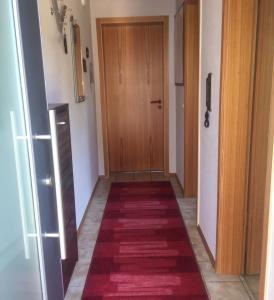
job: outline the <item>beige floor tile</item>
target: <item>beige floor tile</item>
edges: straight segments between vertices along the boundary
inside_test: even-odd
[[[192,245],[198,245],[203,246],[203,243],[199,233],[197,229],[197,226],[188,226],[187,229],[188,234]]]
[[[89,263],[84,263],[79,261],[76,265],[75,270],[74,268],[73,276],[70,283],[70,287],[80,287],[84,288],[85,283],[89,268]]]
[[[110,173],[109,176],[109,178],[103,178],[103,180],[104,182],[109,184],[111,182],[115,180],[115,178],[116,174],[114,173]]]
[[[93,223],[91,228],[91,226],[89,226],[83,227],[79,236],[79,242],[81,242],[87,239],[91,239],[93,242],[97,236],[99,232],[100,227],[100,223],[99,222],[97,223]]]
[[[90,264],[91,260],[95,245],[95,241],[94,243],[90,245],[90,248],[79,248],[78,251],[78,262],[83,263],[85,263]]]
[[[100,225],[99,221],[98,223],[91,223],[91,227],[89,224],[84,224],[81,229],[81,231],[78,235],[78,241],[82,242],[83,240],[88,239],[93,235],[97,233],[98,229],[98,225],[99,227]],[[96,224],[96,228],[95,226]]]
[[[152,171],[151,176],[152,181],[169,181],[169,177],[167,177],[163,174],[165,173],[153,172]]]
[[[239,276],[221,275],[217,274],[212,266],[211,262],[207,262],[202,261],[198,262],[198,263],[203,277],[206,282],[221,282],[225,281],[234,282],[239,282],[241,281]]]
[[[181,209],[181,213],[185,222],[188,221],[195,221],[195,224],[194,224],[196,227],[197,223],[196,213],[192,211],[186,210]]]
[[[83,288],[81,287],[69,287],[65,297],[65,300],[81,300],[82,292],[83,292]]]
[[[108,192],[109,191],[103,190],[105,191],[101,191],[94,194],[94,196],[93,200],[96,198],[105,197],[106,197],[106,196]]]
[[[183,203],[178,202],[180,211],[181,211],[181,213],[184,217],[185,218],[196,218],[197,214],[197,211],[196,206],[192,205],[193,206],[188,205],[190,204],[186,205]]]
[[[134,181],[151,181],[152,177],[151,173],[150,172],[147,172],[143,173],[135,173],[134,176]]]
[[[250,299],[244,287],[241,282],[208,282],[207,285],[208,290],[210,295],[210,299],[213,300],[246,300]]]
[[[84,220],[83,225],[82,227],[87,226],[93,226],[94,223],[101,223],[103,215],[103,212],[97,212],[89,211],[91,212],[87,214],[86,217],[85,222]]]
[[[192,244],[193,249],[197,260],[199,262],[206,261],[204,262],[209,262],[209,258],[204,246],[203,245],[203,244],[198,243],[200,244]]]
[[[177,192],[175,189],[175,194],[177,198],[177,199],[182,200],[183,200],[183,194],[180,188],[179,188]]]
[[[92,201],[91,206],[94,204],[104,204],[105,206],[107,199],[107,193],[106,195],[100,196],[95,196],[93,200]]]
[[[177,198],[177,199],[181,199],[182,201],[183,197],[183,192],[180,186],[178,185],[172,184],[173,189]]]
[[[255,275],[253,276],[246,276],[242,279],[244,279],[247,286],[250,291],[256,300],[257,299],[259,298],[260,280],[260,276],[259,275]]]
[[[183,198],[179,203],[179,205],[183,207],[185,209],[195,209],[196,211],[197,207],[197,203],[196,199],[187,199]]]
[[[97,210],[102,210],[103,207],[103,211],[106,205],[107,201],[107,196],[102,196],[102,197],[94,199],[95,200],[91,203],[88,213],[91,213]]]
[[[184,219],[184,223],[187,228],[192,227],[197,225],[197,220],[196,219],[192,219],[188,218],[190,219]]]
[[[113,179],[117,182],[123,182],[134,181],[134,173],[119,173],[115,175],[115,179]]]
[[[98,234],[99,230],[100,229],[96,229],[91,232],[87,233],[83,233],[78,240],[78,247],[83,248],[90,248],[92,245],[97,239]]]

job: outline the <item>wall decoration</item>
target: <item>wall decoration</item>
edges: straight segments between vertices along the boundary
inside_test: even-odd
[[[67,39],[66,33],[65,35],[64,33],[63,41],[64,45],[64,48],[65,54],[68,54]]]
[[[63,33],[63,29],[65,18],[67,11],[67,6],[62,4],[57,0],[52,0],[51,14],[55,16],[57,26],[58,30],[61,34]]]
[[[87,68],[86,59],[84,58],[82,59],[83,65],[83,70],[86,74],[87,71]]]
[[[85,96],[84,82],[83,73],[83,60],[81,44],[81,38],[80,25],[76,24],[72,16],[70,19],[71,28],[72,54],[72,61],[74,73],[75,95],[76,102],[79,103],[85,101],[86,97]]]
[[[86,58],[89,58],[90,54],[89,53],[89,49],[90,48],[86,47]]]
[[[57,28],[60,34],[63,35],[62,40],[63,38],[63,42],[64,50],[65,54],[68,54],[67,40],[66,30],[67,23],[67,17],[68,13],[72,11],[72,10],[67,7],[66,5],[62,4],[63,2],[63,0],[51,0],[52,4],[51,9],[51,16],[52,14],[55,18]]]
[[[94,63],[90,62],[89,67],[90,79],[90,83],[91,85],[94,84],[94,71],[93,64]]]

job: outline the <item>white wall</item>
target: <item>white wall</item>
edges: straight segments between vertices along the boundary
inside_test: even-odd
[[[269,300],[273,300],[274,298],[274,287],[273,283],[274,273],[274,227],[272,224],[272,235],[271,240],[270,265],[270,270],[268,278],[268,283],[269,283],[267,287],[267,295],[266,299]]]
[[[270,209],[269,228],[269,232],[268,247],[267,251],[268,255],[267,261],[266,280],[265,284],[266,288],[266,294],[265,298],[266,300],[270,300],[274,299],[274,286],[273,282],[274,276],[274,154],[273,152],[272,173],[271,193],[270,204]]]
[[[269,217],[268,221],[269,221],[268,233],[267,250],[266,267],[265,282],[265,298],[266,300],[270,300],[274,299],[274,287],[273,283],[274,275],[274,143],[272,146],[272,163],[271,167],[272,169],[270,191]],[[272,89],[272,105],[273,107],[274,94],[274,89]],[[273,129],[273,123],[272,123],[270,128]],[[272,107],[271,107],[272,110],[274,108]]]
[[[169,87],[169,100],[170,104],[169,111],[170,120],[169,127],[170,171],[171,173],[175,173],[176,167],[176,107],[175,98],[174,75],[174,17],[176,9],[176,0],[95,0],[91,0],[92,33],[93,39],[92,39],[95,62],[94,61],[95,75],[95,90],[97,106],[98,145],[99,159],[99,168],[100,176],[104,174],[103,142],[102,131],[101,107],[100,94],[99,74],[98,53],[96,26],[96,18],[109,17],[119,17],[142,16],[153,16],[168,15],[170,19],[169,56],[169,78],[170,82]]]
[[[218,178],[218,146],[219,124],[220,79],[221,53],[222,16],[222,1],[214,0],[201,1],[200,25],[201,29],[200,59],[201,63],[200,76],[199,123],[199,179],[198,184],[199,188],[198,195],[198,222],[204,235],[210,249],[214,257],[216,253],[216,238],[217,216],[217,200]],[[212,111],[210,114],[210,126],[207,130],[204,126],[204,117],[206,110],[206,80],[208,73],[213,73],[212,78]]]
[[[41,30],[43,55],[47,97],[48,103],[69,103],[70,112],[72,147],[73,164],[76,207],[77,227],[80,223],[98,177],[98,155],[95,99],[93,93],[94,87],[91,88],[89,81],[89,73],[84,73],[84,78],[86,101],[80,104],[75,104],[71,49],[70,48],[71,43],[69,31],[69,26],[67,26],[67,32],[69,51],[67,55],[64,53],[62,36],[58,32],[54,16],[50,14],[51,0],[39,0],[39,9]],[[85,47],[89,47],[91,52],[91,38],[89,1],[87,1],[86,7],[81,6],[81,1],[67,0],[62,2],[65,3],[71,11],[81,28],[82,50],[84,54]]]

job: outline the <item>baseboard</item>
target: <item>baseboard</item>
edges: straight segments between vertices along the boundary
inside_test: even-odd
[[[101,176],[98,176],[98,178],[94,187],[91,195],[87,206],[86,208],[83,216],[78,229],[77,231],[78,235],[78,237],[80,233],[83,225],[83,223],[86,217],[87,212],[90,206],[96,190],[98,184],[100,179],[101,179]]]
[[[171,177],[176,177],[176,173],[169,173],[168,176]]]
[[[201,229],[199,225],[197,225],[197,229],[204,245],[208,255],[210,259],[210,261],[214,269],[215,269],[216,262],[215,261],[214,257],[211,252],[206,240]]]
[[[178,177],[177,173],[170,173],[170,176],[175,178],[181,190],[183,196],[184,198],[184,189]]]

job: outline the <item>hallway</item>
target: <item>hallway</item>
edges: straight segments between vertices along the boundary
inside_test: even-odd
[[[197,205],[196,200],[183,198],[181,189],[175,177],[168,179],[160,173],[150,174],[133,174],[126,173],[122,174],[112,174],[109,179],[105,179],[101,178],[97,185],[94,195],[91,201],[81,227],[78,239],[79,255],[79,260],[74,271],[65,300],[80,300],[82,294],[86,278],[99,230],[109,191],[112,182],[141,181],[163,181],[170,180],[174,190],[191,242],[198,263],[207,289],[211,299],[220,299],[224,300],[235,299],[240,300],[253,299],[251,295],[239,276],[221,276],[216,274],[211,264],[210,260],[196,226],[196,215]]]
[[[274,300],[274,0],[63,0],[2,1],[0,12],[2,46],[0,52],[0,187],[0,300],[124,300],[129,298],[141,300],[216,300]]]

